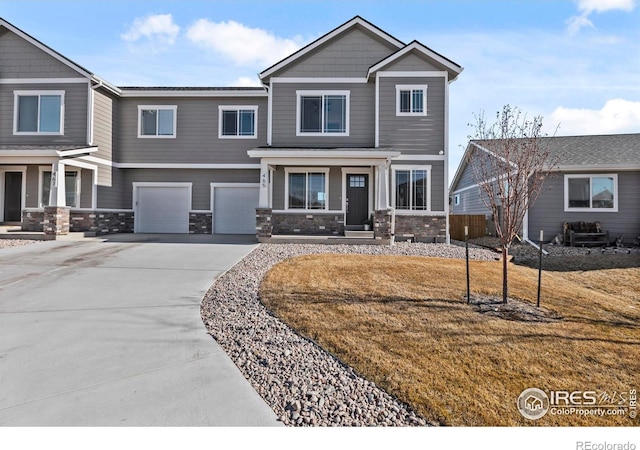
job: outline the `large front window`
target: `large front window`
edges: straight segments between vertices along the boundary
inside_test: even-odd
[[[79,207],[80,193],[79,173],[76,171],[65,171],[65,194],[66,206],[75,207]],[[41,190],[40,207],[49,206],[52,171],[41,171]]]
[[[426,211],[430,210],[430,196],[429,180],[430,168],[426,167],[425,168],[397,169],[394,170],[395,206],[396,210]]]
[[[14,113],[14,134],[43,134],[58,135],[63,134],[63,125],[64,91],[16,91],[14,94],[15,108]]]
[[[570,211],[588,210],[617,211],[617,175],[612,174],[610,175],[565,175],[565,210]]]
[[[310,172],[292,172],[288,173],[288,209],[301,209],[305,210],[322,209],[327,209],[327,172]]]
[[[139,106],[139,120],[138,137],[145,138],[153,137],[158,138],[175,138],[176,134],[176,116],[177,106]]]
[[[256,138],[256,118],[257,106],[238,107],[230,106],[219,106],[220,119],[219,128],[219,138]]]
[[[314,91],[297,91],[298,100],[297,111],[297,135],[316,135],[349,134],[349,91],[318,92]]]

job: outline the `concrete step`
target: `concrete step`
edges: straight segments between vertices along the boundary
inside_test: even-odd
[[[345,230],[344,235],[345,238],[368,239],[374,239],[374,232],[372,231],[351,231]]]

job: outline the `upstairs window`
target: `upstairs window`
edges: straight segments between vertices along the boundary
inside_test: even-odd
[[[597,175],[565,175],[565,211],[594,211],[613,212],[617,211],[617,174]]]
[[[394,188],[395,206],[396,210],[421,211],[430,211],[430,166],[419,166],[421,167],[409,168],[399,167],[394,169]]]
[[[257,106],[219,106],[219,138],[244,138],[251,139],[257,137],[256,126]]]
[[[138,138],[176,138],[176,116],[177,106],[138,106],[139,115]]]
[[[396,85],[396,116],[423,116],[427,115],[426,99],[427,97],[427,85]]]
[[[35,134],[50,135],[63,135],[64,101],[64,91],[14,91],[14,134],[37,135]]]
[[[313,136],[324,135],[349,135],[349,99],[350,95],[349,91],[297,91],[297,136],[309,135]]]

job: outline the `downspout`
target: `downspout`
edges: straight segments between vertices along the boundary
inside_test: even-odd
[[[390,233],[390,245],[394,246],[395,240],[395,208],[391,207],[390,196],[390,190],[388,185],[387,190],[387,211],[391,214]],[[391,158],[387,158],[387,160],[385,164],[387,175],[385,182],[389,184],[389,178],[391,162]]]

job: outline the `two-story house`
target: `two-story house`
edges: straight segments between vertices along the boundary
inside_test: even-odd
[[[22,222],[23,229],[65,233],[65,225],[76,231],[257,234],[264,241],[275,235],[303,234],[341,235],[350,230],[360,230],[373,217],[375,238],[386,240],[396,236],[430,240],[447,237],[448,86],[463,71],[460,66],[416,41],[406,44],[357,16],[261,73],[262,88],[120,87],[112,85],[0,18],[0,222]]]

